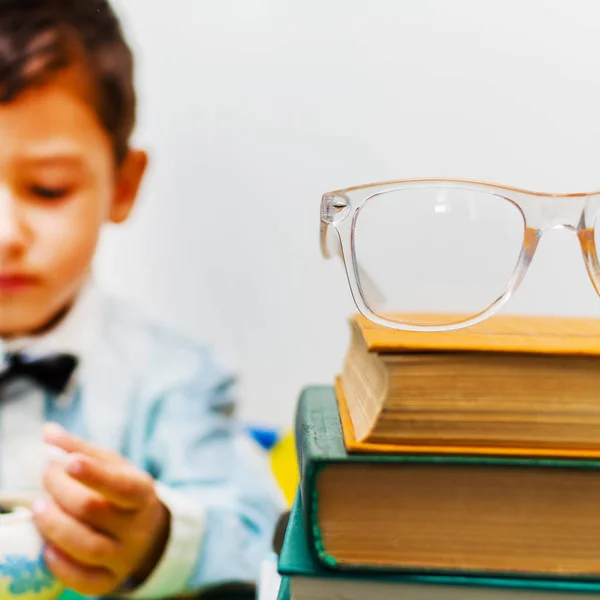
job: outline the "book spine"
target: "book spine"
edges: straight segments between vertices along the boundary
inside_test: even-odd
[[[319,470],[326,467],[328,463],[343,460],[347,457],[337,405],[331,387],[309,387],[302,392],[296,409],[295,431],[296,449],[300,475],[300,488],[306,532],[311,550],[319,561],[328,566],[335,566],[336,560],[324,552],[318,519],[319,503],[316,481]]]

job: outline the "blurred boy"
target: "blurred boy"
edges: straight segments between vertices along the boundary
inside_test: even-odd
[[[45,441],[69,453],[66,462],[50,462],[44,473],[45,494],[33,505],[36,522],[47,543],[44,555],[47,566],[68,588],[87,595],[127,594],[131,597],[163,598],[227,581],[252,581],[257,575],[260,561],[269,550],[273,526],[281,508],[278,490],[263,464],[253,459],[231,419],[231,378],[213,360],[207,350],[173,334],[128,307],[99,293],[89,273],[101,229],[106,222],[121,223],[129,216],[146,166],[146,154],[128,145],[135,119],[132,56],[107,0],[1,0],[0,15],[0,339],[0,489],[17,491],[31,488],[35,457],[30,456],[43,421],[54,422],[45,428]]]

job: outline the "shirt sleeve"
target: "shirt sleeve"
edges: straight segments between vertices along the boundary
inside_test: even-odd
[[[232,415],[234,380],[207,358],[191,380],[176,386],[163,396],[155,406],[146,432],[144,454],[148,471],[156,478],[158,494],[171,513],[171,530],[163,556],[147,580],[127,596],[134,598],[163,598],[178,594],[198,591],[217,584],[236,582],[257,582],[262,560],[270,553],[274,525],[279,515],[285,508],[285,501],[271,473],[265,455],[243,432]]]
[[[170,512],[170,526],[169,537],[163,554],[154,570],[144,583],[138,586],[126,596],[130,598],[141,598],[150,600],[156,598],[161,598],[184,590],[182,583],[188,581],[194,572],[205,529],[205,512],[188,498],[186,494],[157,483],[157,494]]]

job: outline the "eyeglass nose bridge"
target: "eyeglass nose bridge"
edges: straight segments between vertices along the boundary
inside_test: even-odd
[[[522,264],[514,290],[518,286],[528,265],[532,259],[542,235],[550,230],[559,229],[565,229],[574,232],[578,237],[584,261],[588,275],[596,291],[600,296],[600,265],[598,259],[597,235],[595,231],[596,222],[600,214],[600,194],[581,194],[581,195],[537,197],[521,198],[520,207],[524,215],[526,223],[526,228],[523,253],[521,258]]]
[[[593,220],[600,207],[600,196],[597,202],[590,202],[590,196],[567,196],[529,197],[521,199],[520,206],[525,218],[527,228],[536,230],[539,237],[549,230],[560,229],[566,229],[577,233],[588,226],[588,221]]]

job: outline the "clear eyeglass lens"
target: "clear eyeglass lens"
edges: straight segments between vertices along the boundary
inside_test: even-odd
[[[523,245],[525,226],[521,212],[512,202],[495,194],[452,187],[433,186],[395,190],[376,195],[366,201],[356,216],[354,243],[358,281],[365,304],[379,316],[395,322],[413,325],[448,325],[461,322],[486,310],[504,293],[515,271]]]
[[[593,248],[595,256],[590,262],[589,268],[595,286],[600,294],[600,269],[598,268],[597,257],[600,257],[600,206],[595,207],[597,212],[593,220],[593,241]]]

